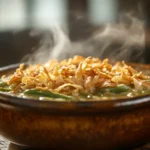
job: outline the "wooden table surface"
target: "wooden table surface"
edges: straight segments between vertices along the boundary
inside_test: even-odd
[[[12,144],[10,144],[10,142],[6,140],[2,137],[0,135],[0,150],[32,150],[30,149],[26,149],[18,147]],[[148,144],[147,144],[139,148],[135,148],[134,150],[150,150],[150,143]]]

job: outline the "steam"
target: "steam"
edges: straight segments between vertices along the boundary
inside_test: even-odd
[[[130,14],[127,14],[122,16],[118,23],[114,24],[108,24],[94,32],[92,36],[82,41],[74,42],[70,41],[69,37],[67,35],[59,26],[55,26],[51,28],[50,32],[45,34],[42,39],[40,43],[40,46],[37,51],[36,51],[32,54],[27,55],[24,60],[26,60],[30,63],[38,63],[45,62],[51,59],[65,59],[71,57],[75,55],[81,55],[86,57],[91,56],[98,57],[102,59],[107,58],[108,58],[112,61],[119,61],[123,60],[128,61],[134,61],[143,62],[142,55],[143,52],[145,47],[145,40],[144,21],[138,18],[137,18]]]
[[[42,37],[39,44],[38,48],[33,48],[35,49],[33,53],[31,54],[26,55],[22,60],[22,62],[26,62],[35,64],[38,63],[43,63],[51,59],[57,59],[61,57],[58,55],[64,55],[63,52],[64,50],[67,51],[70,49],[70,45],[71,43],[68,37],[64,32],[59,26],[53,26],[48,32],[44,32],[44,34]],[[42,35],[43,33],[42,33],[38,31],[34,30],[29,34],[32,36]]]

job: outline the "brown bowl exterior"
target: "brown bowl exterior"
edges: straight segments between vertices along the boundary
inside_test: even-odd
[[[89,115],[82,115],[84,116],[76,115],[58,115],[46,114],[34,111],[26,110],[19,110],[5,106],[0,106],[0,133],[6,138],[15,143],[31,147],[46,148],[54,148],[75,149],[79,148],[86,149],[110,149],[123,148],[127,147],[134,146],[147,141],[150,136],[150,121],[149,108],[141,108],[136,110],[132,110],[125,112],[104,113]]]
[[[98,102],[52,102],[31,100],[27,100],[22,98],[18,98],[0,93],[0,134],[6,138],[14,143],[21,145],[32,147],[42,148],[85,149],[121,149],[135,146],[141,144],[150,140],[150,96],[141,97],[130,99],[108,101]],[[1,72],[5,73],[11,70],[9,66],[8,68],[2,69]]]

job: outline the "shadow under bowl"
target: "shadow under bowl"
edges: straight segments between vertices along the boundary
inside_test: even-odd
[[[42,148],[74,149],[124,149],[142,144],[150,140],[150,96],[145,96],[133,98],[101,101],[89,101],[83,102],[79,101],[73,102],[66,102],[44,101],[30,99],[26,99],[12,96],[4,93],[0,93],[0,134],[9,140],[16,144],[25,146],[29,147]],[[18,65],[14,65],[6,67],[0,69],[0,76],[4,74],[8,74],[14,71]],[[148,65],[141,65],[142,69],[147,72],[150,68]],[[139,68],[139,65],[133,64]]]

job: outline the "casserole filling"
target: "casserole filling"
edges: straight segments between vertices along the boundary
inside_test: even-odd
[[[30,65],[27,67],[23,64],[20,65],[13,74],[7,76],[5,75],[1,77],[0,87],[0,91],[19,96],[24,97],[30,97],[42,100],[44,99],[51,100],[68,100],[66,101],[75,100],[101,100],[117,98],[124,97],[133,97],[150,94],[150,77],[136,70],[130,66],[125,63],[124,61],[113,64],[109,63],[109,59],[100,60],[102,59],[90,57],[86,58],[79,56],[75,56],[67,60],[60,61],[54,60],[49,61],[44,64]]]

